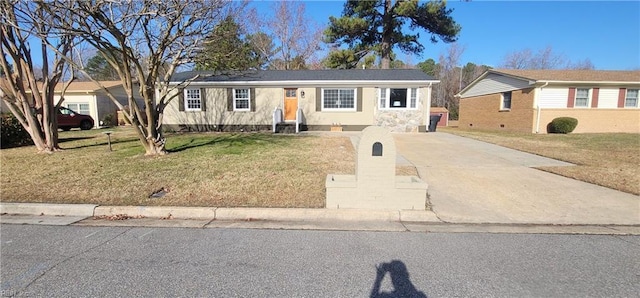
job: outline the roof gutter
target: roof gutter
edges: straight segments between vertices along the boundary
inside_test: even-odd
[[[602,84],[609,85],[640,85],[640,81],[571,81],[549,80],[539,80],[535,82],[538,83],[545,83],[545,87],[548,84],[579,84],[600,85],[604,85]]]
[[[329,81],[319,80],[308,81],[302,80],[304,81],[215,81],[211,82],[205,81],[190,82],[189,85],[194,86],[245,86],[249,85],[256,86],[275,86],[279,87],[284,86],[320,86],[318,85],[327,86],[375,86],[402,85],[429,86],[440,82],[439,80],[413,81],[409,80],[359,81],[354,80],[342,81],[333,80]],[[168,83],[171,85],[177,85],[184,82],[173,81]]]

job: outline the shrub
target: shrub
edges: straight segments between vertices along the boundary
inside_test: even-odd
[[[115,122],[114,115],[112,114],[107,114],[103,117],[102,121],[102,125],[109,127],[114,126]]]
[[[576,127],[579,121],[575,118],[569,117],[559,117],[554,119],[549,123],[547,131],[548,130],[549,133],[559,133],[564,134],[571,133]]]
[[[33,144],[32,140],[29,134],[23,127],[17,119],[11,114],[3,114],[0,116],[1,120],[0,129],[1,133],[0,140],[0,148],[6,148],[15,147]]]

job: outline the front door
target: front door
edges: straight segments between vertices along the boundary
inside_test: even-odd
[[[292,89],[288,88],[284,90],[284,117],[285,121],[289,120],[294,121],[296,120],[296,113],[298,108],[298,104],[297,89]]]

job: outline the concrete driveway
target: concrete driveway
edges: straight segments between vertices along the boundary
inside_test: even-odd
[[[630,194],[583,182],[534,169],[539,166],[573,166],[567,163],[441,132],[422,134],[394,134],[398,153],[408,161],[416,166],[422,179],[430,185],[428,191],[434,212],[443,222],[468,223],[545,224],[601,224],[640,225],[640,197]]]

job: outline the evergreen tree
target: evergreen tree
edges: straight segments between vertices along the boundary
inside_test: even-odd
[[[249,41],[243,38],[242,30],[239,24],[231,17],[228,17],[217,25],[213,32],[205,42],[204,49],[200,52],[196,58],[196,70],[203,70],[228,71],[235,70],[243,70],[260,68],[260,57],[253,48]]]
[[[434,59],[430,58],[426,60],[417,64],[418,68],[420,68],[425,73],[434,77],[438,77],[438,70],[437,65]]]
[[[120,78],[117,72],[107,61],[102,55],[98,54],[89,59],[86,64],[85,70],[93,79],[98,81],[113,80],[119,80]]]
[[[406,54],[421,54],[425,47],[418,41],[420,34],[415,32],[407,33],[402,31],[404,25],[408,23],[411,30],[422,29],[432,34],[430,40],[435,44],[439,39],[445,42],[455,42],[461,28],[450,15],[453,10],[446,7],[446,2],[438,0],[419,4],[417,0],[386,0],[366,1],[348,0],[344,7],[343,16],[339,18],[331,16],[329,28],[325,32],[325,40],[330,43],[337,44],[346,44],[350,48],[333,51],[329,56],[326,63],[329,67],[334,66],[348,68],[353,68],[359,60],[373,52],[380,56],[382,69],[390,68],[394,48],[398,48]]]

